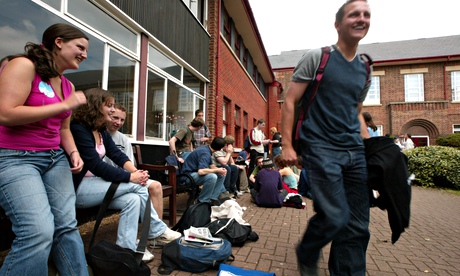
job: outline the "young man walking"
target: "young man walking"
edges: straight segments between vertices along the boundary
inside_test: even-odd
[[[369,29],[371,12],[366,0],[350,0],[341,6],[336,15],[335,25],[338,35],[338,42],[331,47],[331,52],[321,82],[302,125],[300,134],[302,159],[310,184],[316,213],[311,219],[302,240],[296,250],[299,268],[301,275],[318,275],[317,264],[323,247],[332,241],[329,260],[329,270],[331,275],[366,275],[366,252],[370,235],[368,228],[370,212],[366,162],[363,143],[363,139],[369,138],[361,111],[370,85],[367,81],[367,73],[366,64],[357,53],[359,41],[364,38]],[[282,126],[293,126],[295,105],[304,97],[309,100],[313,88],[308,84],[313,80],[321,59],[321,49],[315,49],[307,52],[295,68],[282,111]],[[297,163],[297,155],[292,146],[292,128],[283,127],[283,158],[288,165]]]

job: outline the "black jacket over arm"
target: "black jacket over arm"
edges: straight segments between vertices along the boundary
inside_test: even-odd
[[[393,244],[398,240],[402,232],[409,226],[410,214],[411,189],[407,167],[408,158],[393,141],[393,139],[386,137],[375,137],[364,140],[368,172],[368,183],[371,189],[379,191],[380,196],[376,199],[371,196],[371,202],[372,206],[376,206],[383,210],[387,210],[390,227],[392,231],[392,235],[391,239]]]
[[[122,169],[125,162],[129,161],[129,159],[115,144],[112,139],[110,134],[106,131],[101,132],[104,145],[106,152],[106,156],[116,163],[120,168],[115,167],[103,161],[100,157],[96,150],[95,145],[96,142],[91,129],[84,125],[76,123],[71,123],[70,128],[80,155],[84,163],[82,171],[78,174],[73,174],[73,181],[76,190],[88,170],[96,176],[100,177],[109,182],[129,182],[130,177],[130,173]]]

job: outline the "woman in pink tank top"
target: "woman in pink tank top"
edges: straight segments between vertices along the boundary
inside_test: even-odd
[[[0,153],[0,205],[13,224],[12,229],[16,236],[9,253],[0,269],[0,275],[48,275],[48,258],[53,261],[61,275],[88,275],[83,245],[75,216],[75,193],[71,174],[82,171],[83,163],[70,130],[70,120],[71,110],[87,102],[82,91],[76,92],[73,84],[62,75],[66,69],[78,69],[81,62],[87,58],[88,38],[82,31],[70,25],[64,24],[54,24],[44,31],[41,44],[27,43],[23,54],[10,57],[9,62],[0,69]]]

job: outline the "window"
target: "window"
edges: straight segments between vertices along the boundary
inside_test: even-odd
[[[236,38],[234,46],[235,54],[238,58],[239,59],[240,59],[241,51],[240,52],[241,42],[241,36],[237,35]]]
[[[229,133],[227,133],[229,122],[230,124],[230,120],[228,112],[230,111],[230,102],[228,99],[224,99],[223,108],[223,124],[222,137],[224,137]]]
[[[223,10],[223,32],[224,36],[228,43],[231,43],[231,19],[228,14],[226,10]]]
[[[149,45],[149,62],[156,66],[167,73],[179,80],[182,80],[181,76],[182,74],[182,67],[177,64],[168,57],[159,51],[151,45]]]
[[[380,104],[380,77],[378,76],[373,76],[372,78],[371,87],[370,87],[367,95],[365,100],[363,104],[366,105],[371,105]]]
[[[453,133],[460,133],[460,124],[453,124]]]
[[[423,78],[423,74],[406,74],[405,76],[404,74],[405,88],[405,101],[408,102],[419,102],[424,101],[424,91]]]
[[[190,10],[195,17],[204,25],[205,21],[204,15],[205,16],[204,10],[206,5],[205,0],[182,0],[185,4]]]
[[[234,113],[235,124],[236,126],[240,126],[241,125],[240,118],[240,107],[235,105],[235,115]]]
[[[137,34],[128,29],[106,13],[101,10],[89,1],[85,0],[73,0],[68,2],[68,12],[80,19],[85,24],[94,28],[103,34],[108,36],[115,41],[135,53],[138,53]]]
[[[452,71],[451,74],[452,95],[452,101],[460,101],[460,71]]]
[[[246,130],[248,129],[248,114],[247,112],[243,112],[243,129]]]
[[[376,125],[377,127],[378,136],[383,136],[383,126],[381,125]]]

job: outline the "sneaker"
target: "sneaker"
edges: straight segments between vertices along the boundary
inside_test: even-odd
[[[152,248],[161,248],[166,244],[177,239],[181,237],[181,233],[174,231],[168,228],[167,227],[165,231],[163,234],[156,238],[149,240],[149,246]]]
[[[154,255],[148,250],[146,248],[143,256],[142,261],[147,262],[149,262],[153,260],[154,259]]]
[[[218,198],[219,199],[229,198],[233,198],[235,196],[228,191],[224,191],[226,192],[221,193]]]
[[[246,188],[248,189],[241,191],[244,193],[250,193],[250,188]]]
[[[238,197],[243,195],[243,192],[241,191],[236,191],[236,194]]]

